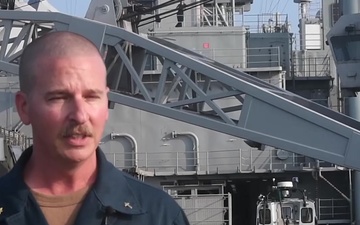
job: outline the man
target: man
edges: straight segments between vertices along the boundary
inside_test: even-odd
[[[44,225],[98,225],[102,224],[123,225],[128,224],[155,225],[187,225],[188,221],[179,205],[167,194],[119,171],[107,161],[98,146],[108,117],[106,75],[106,69],[98,49],[85,38],[70,32],[52,32],[33,41],[23,52],[19,68],[20,90],[16,95],[16,106],[20,117],[24,124],[32,126],[33,136],[33,146],[25,151],[13,169],[6,175],[0,179],[0,224],[21,225],[29,224]]]

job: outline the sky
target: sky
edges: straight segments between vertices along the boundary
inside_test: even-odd
[[[297,28],[298,21],[299,9],[299,5],[293,2],[293,0],[253,0],[254,3],[251,6],[251,11],[244,14],[246,15],[253,14],[268,13],[275,13],[277,12],[281,14],[288,14],[288,18],[292,28],[292,32],[298,33],[298,26]],[[48,0],[52,5],[60,11],[64,13],[81,17],[84,17],[87,10],[89,4],[91,0]],[[315,8],[319,8],[320,0],[313,0],[313,3],[311,7],[310,13],[315,14]],[[251,18],[256,18],[255,16]]]

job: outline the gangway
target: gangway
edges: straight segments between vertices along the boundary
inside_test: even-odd
[[[342,114],[336,112],[282,89],[266,83],[239,70],[225,66],[210,59],[160,39],[143,35],[136,34],[126,29],[91,20],[71,16],[55,12],[2,11],[0,15],[0,26],[2,37],[0,52],[0,68],[3,73],[18,74],[18,60],[21,55],[22,50],[31,40],[51,31],[70,31],[83,35],[92,41],[103,52],[108,52],[106,62],[108,66],[108,84],[111,89],[109,94],[110,108],[115,103],[132,107],[245,139],[271,146],[354,169],[359,170],[360,166],[358,162],[360,141],[360,123]],[[159,81],[151,85],[157,85],[153,93],[143,79],[146,63],[150,56],[161,62]],[[218,100],[229,98],[237,100],[237,105],[222,107]],[[210,84],[219,86],[219,91],[215,93],[209,91]]]

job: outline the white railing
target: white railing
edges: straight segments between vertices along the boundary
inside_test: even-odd
[[[192,51],[196,53],[204,56],[213,60],[224,64],[234,68],[244,69],[245,68],[252,68],[275,67],[281,67],[280,51],[280,47],[264,47],[262,48],[234,48],[230,49],[220,48],[213,48],[193,49]],[[160,72],[162,69],[162,65],[159,60],[155,59],[151,61],[146,70],[145,73],[149,73],[149,71],[156,71]]]
[[[7,145],[21,146],[24,149],[28,147],[32,144],[32,138],[28,137],[23,134],[8,130],[0,127],[0,136],[4,137],[4,141],[5,141]]]
[[[330,76],[330,57],[303,57],[301,58],[295,58],[292,60],[296,63],[294,63],[294,68],[295,76],[300,77],[317,77]]]
[[[0,145],[2,145],[5,147],[4,150],[1,154],[1,163],[6,169],[8,172],[13,167],[15,163],[21,155],[24,150],[32,144],[32,138],[30,138],[22,134],[0,127]]]
[[[189,220],[190,224],[195,225],[215,225],[232,224],[232,213],[231,200],[231,194],[223,194],[207,194],[205,195],[182,195],[172,196],[175,200],[183,209]]]
[[[312,0],[308,5],[306,11],[307,12],[306,14],[308,19],[313,19],[317,18],[322,15],[318,15],[319,11],[321,11],[322,5],[322,1],[320,0]],[[298,18],[301,18],[301,6],[299,3],[298,8]]]
[[[137,169],[150,172],[156,175],[165,174],[185,174],[190,173],[213,174],[241,173],[258,172],[279,172],[287,170],[311,169],[316,166],[316,160],[308,160],[303,156],[292,153],[288,153],[287,159],[282,160],[277,157],[277,150],[271,150],[261,151],[253,149],[227,149],[229,150],[205,151],[200,151],[197,153],[193,151],[140,152],[110,153],[106,153],[107,159],[120,169],[130,169],[135,167],[135,158],[138,164]]]
[[[235,14],[234,25],[232,19],[231,21],[225,20],[218,18],[216,21],[216,15],[208,17],[205,13],[195,19],[190,18],[185,16],[183,24],[183,27],[214,27],[215,30],[217,26],[226,27],[235,27],[245,27],[246,30],[252,33],[266,33],[285,32],[290,31],[290,25],[287,14],[266,13],[260,14],[244,14],[237,16]],[[174,18],[166,19],[155,25],[156,28],[163,28],[164,30],[168,29],[174,32],[178,30],[183,33],[187,32],[181,27],[176,28],[177,21],[175,17]]]
[[[246,14],[242,16],[236,17],[238,19],[234,22],[236,26],[242,26],[246,27],[249,32],[253,33],[268,33],[283,32],[290,31],[290,24],[288,20],[288,14],[264,13],[262,14]]]

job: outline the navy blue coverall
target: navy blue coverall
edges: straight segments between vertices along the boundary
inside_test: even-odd
[[[190,225],[182,209],[168,194],[161,190],[151,186],[128,175],[114,167],[111,163],[106,160],[105,156],[100,149],[97,149],[98,176],[93,186],[85,198],[75,221],[75,225],[100,225],[104,224],[113,225]],[[47,222],[40,208],[28,187],[23,180],[23,173],[26,163],[29,159],[33,150],[30,146],[22,155],[12,170],[4,176],[0,178],[0,225],[4,224],[13,225],[47,225]]]

